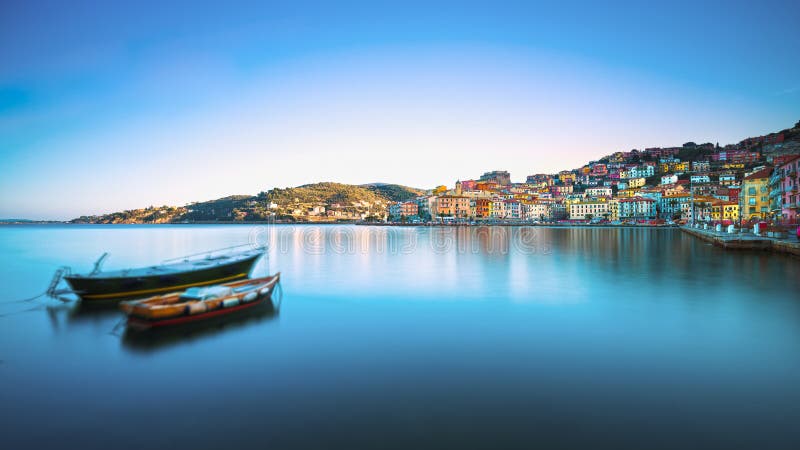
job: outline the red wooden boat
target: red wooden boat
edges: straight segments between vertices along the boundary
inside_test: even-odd
[[[142,329],[180,325],[226,315],[249,309],[272,301],[272,294],[280,279],[280,273],[271,276],[203,287],[193,287],[185,290],[138,300],[120,302],[120,309],[128,316],[127,323],[131,328]]]

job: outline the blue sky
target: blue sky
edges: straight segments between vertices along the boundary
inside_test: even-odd
[[[203,2],[136,2],[125,6],[105,2],[4,2],[0,9],[0,216],[57,219],[160,204],[177,204],[319,181],[358,183],[380,181],[427,187],[479,176],[484,170],[507,169],[518,182],[528,174],[572,168],[616,150],[681,144],[688,140],[726,143],[792,126],[800,117],[800,5],[796,2],[642,3],[424,2],[227,3],[196,5]]]

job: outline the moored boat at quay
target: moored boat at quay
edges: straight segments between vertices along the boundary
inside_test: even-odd
[[[65,273],[63,278],[70,287],[70,291],[85,301],[118,300],[135,298],[166,293],[197,286],[205,286],[235,281],[247,278],[258,259],[265,253],[265,249],[255,249],[236,253],[214,256],[210,254],[200,258],[185,258],[179,261],[146,267],[108,271],[101,271],[100,267],[105,255],[98,260],[93,271],[85,275],[69,273],[69,269],[62,269]],[[59,272],[51,285],[51,290],[54,288],[63,272]]]
[[[272,295],[280,279],[280,272],[275,275],[204,287],[193,287],[185,290],[138,300],[122,301],[119,308],[128,316],[127,322],[128,326],[135,329],[146,329],[179,325],[231,314],[256,307],[272,301]]]

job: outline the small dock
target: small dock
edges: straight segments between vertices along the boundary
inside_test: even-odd
[[[782,253],[787,253],[795,256],[800,257],[800,243],[796,238],[784,239],[780,239],[761,236],[745,233],[735,233],[719,232],[712,230],[705,230],[683,226],[681,230],[686,233],[711,243],[716,246],[729,250],[755,250],[772,251]]]

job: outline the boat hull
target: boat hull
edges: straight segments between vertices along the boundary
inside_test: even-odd
[[[190,271],[158,275],[127,277],[101,278],[67,276],[65,280],[73,291],[84,301],[121,300],[166,293],[193,287],[224,283],[238,280],[245,279],[260,256],[259,254],[226,264]]]
[[[150,319],[134,315],[128,315],[127,325],[130,329],[137,330],[145,330],[168,327],[174,327],[224,316],[231,316],[241,314],[253,309],[267,305],[275,307],[272,303],[272,295],[278,281],[277,276],[275,282],[269,286],[268,291],[263,294],[259,294],[255,300],[245,303],[240,303],[235,306],[219,308],[204,313],[174,317]]]

